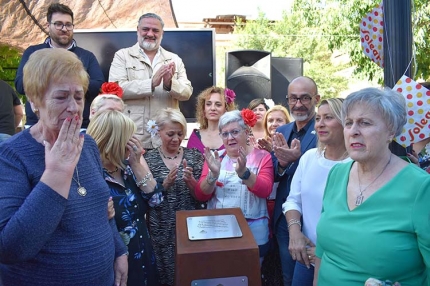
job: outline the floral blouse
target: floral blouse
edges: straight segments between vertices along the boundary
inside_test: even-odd
[[[109,186],[115,209],[115,221],[119,232],[128,249],[129,254],[128,259],[128,286],[140,285],[144,286],[149,285],[159,285],[155,255],[146,223],[146,215],[150,206],[154,206],[160,204],[163,200],[162,189],[162,185],[158,183],[153,193],[146,194],[139,189],[136,184],[136,179],[129,165],[127,165],[126,169],[121,171],[125,184],[125,186],[118,182],[105,171],[104,174],[105,179]]]

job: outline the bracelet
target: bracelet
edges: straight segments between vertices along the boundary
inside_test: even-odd
[[[218,177],[212,177],[212,173],[210,171],[208,175],[206,178],[208,184],[211,185],[215,183],[217,181]]]
[[[301,229],[302,224],[301,224],[300,220],[294,219],[290,219],[288,222],[287,227],[289,230],[290,226],[291,226],[295,224],[299,225]]]
[[[129,252],[127,250],[127,252],[121,255],[122,256],[129,256]]]
[[[141,181],[136,182],[137,187],[142,187],[140,186],[144,187],[147,186],[147,181],[150,181],[151,180],[150,176],[152,175],[149,171]]]

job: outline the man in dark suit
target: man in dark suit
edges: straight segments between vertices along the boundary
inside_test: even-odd
[[[295,258],[291,256],[288,249],[289,243],[288,223],[282,212],[282,205],[286,200],[289,194],[292,179],[298,165],[301,155],[310,149],[316,147],[317,137],[314,129],[315,117],[315,108],[320,100],[316,84],[313,79],[306,77],[298,77],[289,84],[288,90],[287,99],[291,114],[295,121],[278,128],[276,133],[273,138],[273,148],[274,146],[273,158],[275,173],[275,181],[279,181],[276,197],[274,212],[274,230],[279,247],[283,277],[284,286],[289,286],[291,285],[294,272]]]

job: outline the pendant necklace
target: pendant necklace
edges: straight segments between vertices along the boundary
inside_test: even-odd
[[[181,149],[180,147],[176,155],[172,157],[167,156],[162,152],[161,147],[157,148],[159,149],[159,151],[164,158],[169,160],[173,160],[177,158],[181,151]]]
[[[237,164],[237,157],[235,162],[232,158],[229,158],[229,159],[232,164],[233,168],[236,168]]]
[[[359,185],[359,195],[357,195],[355,205],[357,206],[361,205],[364,199],[364,197],[362,194],[366,191],[368,187],[374,183],[384,172],[389,164],[390,164],[392,155],[390,153],[390,157],[387,163],[380,174],[369,184],[362,190],[361,189],[360,177],[359,176],[358,165],[357,168],[357,174]]]
[[[79,179],[79,175],[77,165],[75,168],[77,176],[77,179],[74,178],[74,175],[72,178],[78,185],[77,191],[80,196],[86,196],[87,192],[86,188],[81,186]]]

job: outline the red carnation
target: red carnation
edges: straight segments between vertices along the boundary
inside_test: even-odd
[[[102,84],[101,89],[101,94],[111,94],[116,95],[120,98],[122,98],[123,94],[123,89],[115,82],[106,82]]]
[[[242,109],[241,114],[242,117],[246,125],[251,126],[249,127],[254,127],[257,121],[257,118],[255,114],[252,110],[248,109]]]

